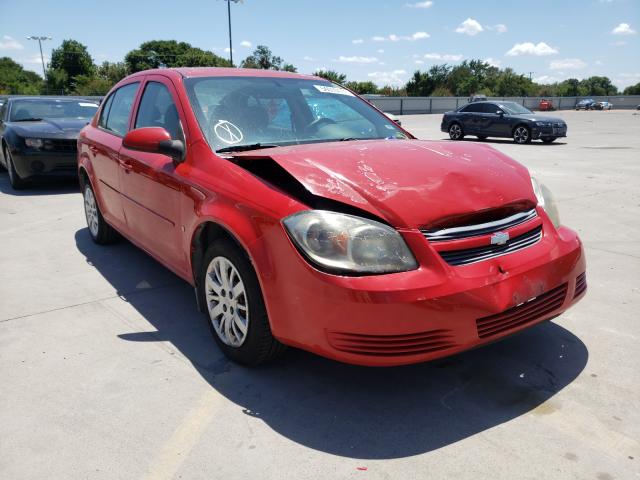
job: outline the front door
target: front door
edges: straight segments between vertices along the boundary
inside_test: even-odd
[[[124,207],[128,229],[132,234],[134,239],[143,247],[175,270],[179,270],[184,263],[184,251],[182,240],[180,218],[181,183],[176,171],[176,166],[171,158],[165,154],[143,152],[130,150],[123,146],[120,151],[120,175]],[[185,141],[179,109],[173,86],[169,80],[160,76],[148,76],[144,88],[134,122],[133,128],[152,127],[161,127],[168,131],[173,139]]]

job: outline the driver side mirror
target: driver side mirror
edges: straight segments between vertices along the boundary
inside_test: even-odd
[[[501,117],[503,117],[505,115],[504,111],[500,110],[499,109],[496,113]]]
[[[158,127],[143,127],[128,132],[123,139],[123,146],[129,149],[133,150],[167,155],[173,159],[174,163],[178,164],[184,162],[185,152],[184,143],[180,140],[173,140],[168,132],[164,128]]]

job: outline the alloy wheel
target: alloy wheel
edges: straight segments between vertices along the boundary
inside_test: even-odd
[[[92,236],[95,238],[98,236],[99,230],[99,222],[98,211],[96,202],[95,197],[91,188],[87,185],[85,189],[84,197],[85,213],[88,227]]]
[[[462,131],[461,127],[457,124],[453,124],[450,128],[449,130],[450,138],[454,140],[458,140],[462,135]]]
[[[529,137],[529,133],[527,128],[522,126],[517,128],[516,129],[514,133],[514,140],[518,143],[522,144],[527,142]]]
[[[246,341],[249,324],[249,311],[247,295],[244,283],[237,269],[230,260],[222,256],[217,256],[211,260],[207,268],[205,279],[205,291],[207,307],[211,323],[217,335],[223,343],[232,347],[239,347]]]

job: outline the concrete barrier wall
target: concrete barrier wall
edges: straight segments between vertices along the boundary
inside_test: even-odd
[[[409,114],[442,113],[453,110],[468,103],[468,97],[388,97],[372,95],[364,95],[370,102],[383,111],[395,114]],[[552,101],[555,108],[562,110],[573,109],[580,100],[588,98],[598,101],[607,101],[613,104],[613,109],[635,109],[640,103],[640,94],[631,96],[604,96],[582,97],[489,97],[488,100],[499,101],[513,101],[532,109],[537,109],[541,99],[545,98]]]

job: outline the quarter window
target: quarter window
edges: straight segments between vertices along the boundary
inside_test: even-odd
[[[177,140],[182,140],[183,136],[177,109],[170,93],[166,86],[157,82],[147,82],[140,104],[135,124],[135,128],[150,127],[162,127],[170,134],[172,139]]]
[[[135,95],[138,87],[138,83],[132,83],[119,88],[113,95],[113,99],[109,109],[108,115],[105,128],[119,135],[123,136],[127,131],[129,118],[133,105],[135,99]]]
[[[110,95],[104,103],[104,105],[101,111],[99,119],[98,124],[99,127],[106,128],[107,120],[110,108],[114,98],[115,92],[114,93]]]

